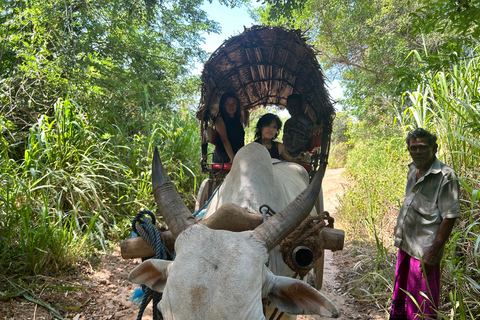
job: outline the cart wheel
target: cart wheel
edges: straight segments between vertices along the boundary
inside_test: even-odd
[[[204,179],[199,189],[196,199],[195,208],[195,212],[197,212],[206,202],[209,198],[209,179],[207,178],[205,179]]]
[[[315,267],[310,271],[308,275],[307,282],[318,290],[320,290],[322,286],[323,281],[324,263],[324,250],[322,249],[320,253],[320,257],[315,263]],[[318,215],[324,212],[324,205],[323,190],[321,187],[319,195],[315,204],[315,207]]]

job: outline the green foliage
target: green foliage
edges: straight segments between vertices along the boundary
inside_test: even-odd
[[[348,131],[348,124],[351,123],[352,119],[347,113],[343,112],[338,112],[333,123],[333,128],[331,138],[331,143],[329,159],[329,167],[334,168],[341,168],[346,165],[347,153],[350,147],[347,144],[350,138]]]
[[[348,125],[353,121],[351,116],[348,113],[344,112],[337,112],[335,116],[335,121],[334,119],[331,140],[332,144],[343,143],[341,142],[346,143],[350,138],[349,134],[348,133]]]
[[[150,165],[153,148],[159,146],[164,164],[179,192],[192,207],[200,172],[200,141],[198,123],[192,112],[180,107],[176,113],[153,107],[138,124],[144,128],[132,136],[113,126],[102,128],[92,126],[81,107],[70,100],[59,100],[55,106],[53,116],[42,115],[31,129],[23,163],[2,166],[0,183],[2,187],[0,194],[0,234],[2,238],[0,249],[0,265],[4,273],[42,274],[60,271],[70,267],[96,247],[105,249],[109,241],[127,236],[130,232],[130,221],[140,209],[155,207],[151,193]],[[107,131],[117,129],[114,135]]]
[[[348,290],[361,300],[367,300],[388,311],[391,304],[391,290],[394,266],[390,263],[396,250],[391,246],[393,239],[392,232],[398,210],[403,199],[406,169],[405,165],[409,161],[403,136],[414,128],[423,127],[438,135],[439,141],[439,158],[457,170],[462,188],[461,197],[462,218],[458,221],[447,245],[442,263],[442,287],[440,301],[448,302],[440,304],[439,319],[465,319],[477,319],[480,314],[480,276],[478,271],[480,264],[480,230],[478,222],[480,218],[480,207],[477,200],[480,188],[478,166],[479,153],[478,142],[478,122],[480,118],[478,112],[479,91],[478,82],[478,57],[463,61],[445,72],[433,72],[422,75],[424,81],[416,91],[406,92],[403,97],[405,102],[398,109],[398,115],[394,122],[399,131],[390,132],[387,128],[363,122],[355,122],[349,125],[349,142],[353,147],[349,153],[346,166],[352,182],[341,202],[339,219],[354,239],[366,239],[369,250],[376,246],[375,260],[371,253],[356,263]]]
[[[198,92],[198,76],[190,75],[190,68],[197,62],[207,58],[200,46],[203,33],[219,32],[218,23],[208,19],[201,7],[203,0],[159,1],[114,1],[110,0],[61,2],[57,1],[0,1],[0,153],[0,267],[4,273],[42,274],[61,271],[72,266],[85,256],[129,234],[131,218],[141,209],[155,207],[150,186],[150,164],[153,147],[159,146],[165,166],[182,197],[191,208],[196,189],[203,176],[200,170],[200,142],[198,123],[191,110]],[[243,4],[245,0],[228,0],[220,2],[231,7]]]
[[[429,1],[423,0],[419,2],[423,5],[411,14],[414,18],[414,31],[418,33],[438,33],[451,32],[457,35],[458,39],[464,41],[463,45],[470,47],[475,46],[480,36],[480,23],[478,17],[480,10],[480,1],[476,0],[452,1],[445,0],[437,1]],[[450,42],[444,45],[452,45]]]
[[[470,54],[474,44],[478,42],[478,37],[474,37],[469,34],[460,36],[455,25],[470,30],[479,24],[471,19],[478,10],[477,1],[469,1],[466,5],[470,20],[466,21],[454,15],[453,6],[462,6],[456,2],[449,2],[448,17],[444,16],[442,5],[449,1],[425,1],[421,0],[409,1],[407,5],[401,0],[385,0],[348,2],[337,0],[310,0],[302,2],[301,6],[291,6],[297,1],[285,1],[282,7],[278,1],[266,1],[267,5],[258,10],[257,17],[262,23],[288,26],[303,29],[318,52],[318,57],[327,75],[333,79],[337,77],[341,78],[345,97],[342,101],[343,108],[361,120],[382,117],[393,114],[392,104],[403,92],[415,89],[422,82],[422,75],[431,70],[439,71],[442,67],[449,66]],[[438,26],[433,26],[440,18],[447,22],[451,20],[456,22],[443,29]],[[416,50],[421,56],[423,63],[408,55],[412,50]],[[279,6],[284,9],[280,15],[275,13]],[[432,28],[422,28],[426,23]],[[438,20],[429,20],[434,17]]]
[[[201,155],[201,147],[198,122],[191,111],[183,109],[172,115],[170,121],[162,123],[160,127],[159,144],[161,147],[160,155],[162,159],[170,159],[164,163],[167,172],[172,172],[171,178],[180,194],[188,195],[188,197],[184,197],[186,204],[192,209],[195,204],[195,198],[197,194],[197,186],[201,183],[203,179],[197,180],[199,174]]]
[[[298,0],[264,0],[261,4],[267,5],[268,9],[263,13],[268,20],[273,21],[282,21],[285,23],[293,24],[294,22],[293,16],[295,11],[296,12],[303,9],[304,5],[304,1]],[[260,0],[256,1],[260,3]]]
[[[163,1],[121,1],[103,0],[90,2],[82,1],[65,2],[40,0],[27,2],[19,1],[2,1],[0,17],[0,37],[2,41],[0,65],[0,113],[15,125],[17,133],[13,138],[15,142],[23,142],[28,133],[29,127],[34,124],[40,115],[52,116],[54,104],[58,97],[68,97],[80,104],[91,119],[102,120],[112,115],[133,119],[138,107],[145,105],[145,88],[149,93],[149,104],[154,105],[167,105],[178,98],[192,94],[192,80],[188,75],[196,60],[203,60],[207,57],[200,47],[203,32],[218,32],[218,26],[214,21],[208,20],[204,11],[200,9],[202,0]],[[19,160],[23,153],[21,149],[15,149],[11,155]],[[227,1],[228,5],[238,1]]]
[[[340,143],[333,144],[331,145],[330,150],[328,161],[328,167],[331,168],[341,168],[345,167],[346,163],[346,159],[348,150],[348,146],[343,142],[338,142]]]
[[[404,166],[407,162],[406,150],[403,146],[403,141],[391,138],[398,136],[398,132],[382,128],[374,128],[364,123],[352,123],[349,128],[352,139],[348,142],[355,145],[348,153],[346,166],[347,174],[352,181],[353,186],[347,190],[341,201],[339,219],[349,224],[348,233],[357,238],[361,236],[371,241],[378,240],[388,247],[392,244],[390,239],[391,231],[395,223],[394,216],[399,207],[403,194],[403,186],[406,175]],[[404,158],[403,162],[398,160]]]
[[[444,288],[448,293],[448,300],[452,307],[450,312],[453,314],[453,318],[476,319],[480,316],[480,271],[480,225],[477,218],[476,222],[465,220],[460,222],[452,236],[452,239],[445,249],[445,257],[442,263],[442,277],[446,279],[446,288]],[[447,319],[447,317],[442,318]]]
[[[8,171],[2,166],[2,184],[7,187],[1,192],[3,205],[2,215],[7,222],[1,226],[3,234],[7,240],[1,248],[2,255],[8,255],[9,267],[3,270],[21,270],[26,273],[39,273],[55,271],[69,265],[79,256],[85,242],[91,235],[102,242],[103,238],[100,215],[109,211],[102,198],[102,191],[118,187],[109,174],[118,169],[109,162],[113,157],[106,149],[106,144],[99,139],[75,106],[69,100],[56,102],[54,117],[42,116],[31,129],[23,163]],[[92,234],[93,229],[99,233]]]

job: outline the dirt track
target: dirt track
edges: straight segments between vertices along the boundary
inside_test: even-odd
[[[355,305],[353,298],[342,290],[342,286],[337,277],[341,267],[345,268],[347,264],[341,251],[333,253],[326,249],[325,254],[324,279],[322,288],[320,291],[324,294],[336,305],[340,312],[340,317],[337,319],[372,319],[379,320],[384,319],[380,314],[371,310],[367,312],[363,309]],[[343,194],[345,189],[348,184],[348,180],[343,176],[344,168],[337,169],[327,169],[322,187],[324,196],[324,207],[335,219],[336,223],[335,228],[341,228],[338,222],[337,215],[338,200]],[[319,316],[298,316],[296,320],[308,320],[327,319]]]

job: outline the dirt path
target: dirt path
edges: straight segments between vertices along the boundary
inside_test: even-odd
[[[372,311],[365,312],[365,310],[357,308],[352,297],[342,290],[341,284],[337,278],[337,275],[340,271],[339,267],[344,265],[343,256],[342,252],[332,252],[326,249],[325,254],[325,261],[323,285],[320,291],[325,295],[336,305],[340,312],[340,317],[337,319],[371,319],[380,320],[384,319],[380,314]],[[327,169],[322,187],[324,196],[324,209],[329,212],[331,216],[335,218],[336,223],[335,228],[342,228],[338,225],[337,214],[337,208],[339,203],[339,199],[343,194],[345,189],[348,185],[348,180],[343,176],[344,168],[337,169]],[[327,319],[316,315],[314,316],[298,316],[296,320],[308,320]]]
[[[322,289],[320,291],[324,294],[336,305],[340,312],[340,316],[339,319],[357,319],[355,312],[350,306],[348,302],[348,297],[342,293],[340,284],[336,280],[336,275],[339,271],[337,265],[338,261],[334,260],[338,255],[326,249],[325,254],[324,276]],[[329,212],[331,216],[337,220],[336,216],[337,214],[338,198],[343,195],[344,189],[348,184],[348,181],[342,175],[345,169],[341,168],[336,169],[327,169],[322,186],[324,198],[324,210]],[[296,320],[308,320],[325,319],[324,317],[316,316],[298,316]]]
[[[117,254],[98,256],[101,261],[101,267],[95,269],[85,265],[82,272],[55,279],[45,280],[46,284],[67,287],[82,287],[82,290],[63,291],[53,290],[46,288],[38,292],[38,297],[53,305],[58,310],[62,310],[60,306],[66,307],[65,319],[79,320],[94,319],[105,319],[136,320],[139,308],[130,301],[131,294],[138,286],[130,283],[127,278],[128,274],[140,261],[124,260]],[[372,319],[379,320],[384,319],[378,315],[369,315],[363,310],[356,309],[352,298],[342,291],[341,285],[337,280],[338,268],[343,264],[341,252],[333,252],[327,250],[325,257],[324,283],[321,291],[335,303],[341,312],[340,319]],[[43,308],[24,299],[20,298],[6,301],[0,300],[0,320],[34,319],[39,320],[55,318]],[[335,218],[338,204],[338,196],[342,195],[347,181],[342,175],[343,169],[327,169],[323,185],[325,211],[326,209]],[[152,320],[152,309],[150,304],[145,313],[143,319]],[[297,316],[298,320],[326,319],[317,316]]]

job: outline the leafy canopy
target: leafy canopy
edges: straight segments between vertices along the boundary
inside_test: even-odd
[[[466,8],[455,2],[447,7],[447,15],[442,15],[446,1],[435,1],[412,0],[407,3],[397,0],[352,1],[329,0],[284,1],[267,0],[264,6],[257,10],[257,17],[262,23],[288,26],[305,30],[307,35],[318,50],[318,57],[328,77],[332,80],[339,76],[343,81],[345,100],[343,104],[345,108],[361,119],[391,112],[392,101],[400,96],[402,92],[415,89],[422,80],[422,74],[430,70],[439,70],[454,63],[471,52],[472,45],[479,41],[472,36],[478,33],[478,19],[474,21],[480,7],[477,1],[469,1]],[[459,10],[469,19],[462,20],[454,14]],[[415,51],[421,56],[420,60],[414,58],[411,51]]]
[[[51,0],[23,1],[0,0],[0,37],[3,41],[0,51],[0,76],[2,80],[0,88],[0,111],[21,130],[34,123],[40,114],[53,112],[53,106],[59,97],[69,97],[100,118],[105,110],[111,109],[126,114],[136,111],[139,105],[145,106],[145,92],[148,92],[150,105],[169,105],[175,98],[193,94],[197,89],[196,85],[192,85],[190,71],[195,62],[206,60],[206,54],[200,47],[205,33],[219,32],[218,22],[208,19],[206,12],[200,8],[204,0],[171,0],[167,1],[141,0],[55,1]],[[221,2],[231,6],[241,4],[241,0],[230,0]]]

